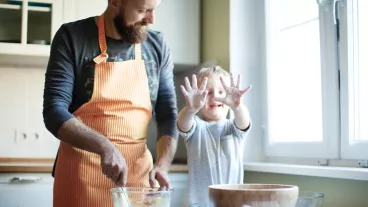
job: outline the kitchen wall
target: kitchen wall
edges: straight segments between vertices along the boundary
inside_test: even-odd
[[[201,26],[202,24],[201,39],[201,47],[202,51],[201,54],[201,58],[202,62],[216,60],[217,64],[221,65],[224,69],[229,70],[229,19],[229,0],[202,0],[202,8],[201,12],[202,18]]]
[[[203,4],[203,16],[202,23],[204,26],[202,32],[202,60],[216,59],[220,65],[221,64],[233,71],[246,70],[248,79],[253,85],[252,95],[246,99],[252,115],[262,117],[262,100],[256,96],[262,91],[262,83],[259,82],[262,75],[261,70],[264,65],[265,52],[264,47],[265,43],[264,39],[263,16],[263,1],[257,0],[202,0]],[[368,188],[368,182],[351,180],[337,179],[303,176],[267,173],[251,172],[245,172],[245,182],[250,183],[279,183],[290,184],[299,186],[301,190],[319,191],[325,193],[325,200],[324,207],[364,207],[368,206],[368,200],[367,196]],[[262,118],[255,117],[254,130],[249,138],[249,144],[246,150],[245,161],[255,161],[264,159],[261,156],[263,150],[257,141],[262,139],[262,134],[261,130]],[[237,18],[235,13],[243,13],[243,18]],[[229,9],[234,9],[234,5],[230,4],[237,4],[245,7],[235,6],[236,11]],[[237,34],[230,34],[229,28]],[[230,26],[230,18],[232,22]]]
[[[259,95],[262,91],[261,75],[260,72],[263,66],[262,61],[263,54],[261,38],[264,32],[262,25],[263,21],[262,13],[263,1],[249,0],[232,0],[241,5],[235,5],[237,10],[232,12],[234,20],[230,25],[230,0],[202,0],[202,55],[202,61],[208,61],[213,60],[226,69],[238,74],[243,73],[247,71],[246,75],[241,77],[241,87],[246,87],[246,85],[252,85],[253,87],[250,93],[245,96],[245,102],[249,108],[252,119],[253,128],[246,141],[246,145],[249,146],[245,151],[244,161],[260,161],[264,160],[263,151],[262,134],[263,136],[262,125],[262,99]],[[243,15],[246,18],[236,18],[237,14]]]

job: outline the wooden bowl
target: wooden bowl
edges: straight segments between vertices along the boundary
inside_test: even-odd
[[[209,198],[214,207],[241,207],[247,205],[253,207],[295,207],[298,197],[298,193],[299,189],[297,186],[276,184],[240,184],[236,185],[230,184],[223,184],[219,185],[212,185],[208,187],[209,191]]]

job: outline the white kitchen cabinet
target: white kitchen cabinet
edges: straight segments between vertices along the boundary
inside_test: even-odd
[[[0,207],[48,207],[52,206],[53,194],[53,179],[50,173],[0,173]]]
[[[62,23],[63,19],[62,15],[63,9],[63,0],[0,0],[0,56],[5,55],[10,55],[41,56],[49,56],[50,44],[55,33]]]
[[[4,97],[1,102],[0,112],[2,120],[0,127],[0,157],[23,158],[55,158],[59,144],[59,140],[52,136],[46,129],[43,120],[42,112],[44,77],[45,69],[17,68],[0,68],[0,88],[4,89],[0,91],[0,97]]]
[[[200,0],[164,0],[155,12],[156,16],[154,25],[149,25],[152,29],[163,32],[164,35],[170,47],[173,57],[174,64],[193,65],[199,64],[200,60]],[[64,22],[70,22],[101,14],[106,10],[108,0],[64,0]]]
[[[163,0],[156,11],[156,18],[155,22],[151,27],[156,30],[163,32],[163,33],[169,44],[173,56],[174,64],[192,65],[196,65],[200,63],[200,20],[201,22],[200,13],[200,0]]]
[[[97,16],[101,14],[106,10],[108,2],[107,0],[77,0],[79,1],[73,0],[64,0],[64,22],[70,22],[83,19],[94,16]]]

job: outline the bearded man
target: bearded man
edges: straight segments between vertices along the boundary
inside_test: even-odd
[[[148,28],[148,24],[153,24],[155,10],[161,2],[160,0],[108,0],[108,6],[103,14],[62,25],[54,36],[45,78],[43,113],[45,127],[61,142],[56,158],[52,175],[54,176],[54,207],[112,207],[109,189],[116,187],[141,187],[170,189],[170,182],[168,178],[168,170],[176,150],[178,133],[176,128],[177,114],[176,96],[173,75],[173,65],[170,50],[161,33]],[[155,165],[146,144],[147,130],[152,117],[156,118],[158,130],[157,151],[157,160]]]

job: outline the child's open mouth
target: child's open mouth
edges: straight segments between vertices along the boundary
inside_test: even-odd
[[[210,106],[209,104],[210,108],[218,108],[223,106],[223,104],[210,104]]]

